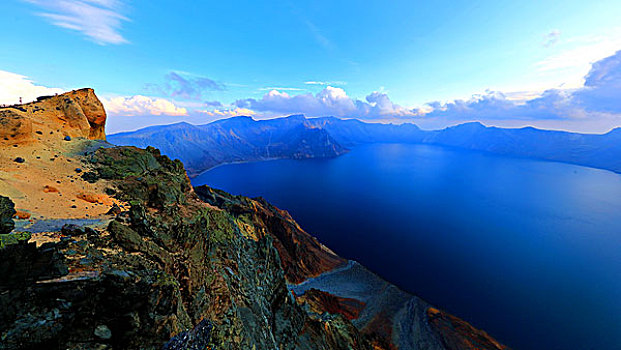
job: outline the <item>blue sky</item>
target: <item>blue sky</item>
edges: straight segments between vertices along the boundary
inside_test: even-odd
[[[523,109],[550,97],[544,91],[555,91],[557,96],[565,96],[582,87],[592,64],[612,55],[621,48],[621,1],[426,1],[229,1],[223,2],[185,1],[183,7],[172,1],[83,0],[6,0],[1,3],[0,37],[5,47],[0,53],[0,103],[12,103],[17,95],[32,98],[38,93],[93,87],[103,100],[110,114],[109,132],[183,120],[200,123],[238,114],[252,114],[258,119],[298,113],[314,116],[330,115],[388,122],[414,122],[424,127],[435,128],[475,119],[492,125],[513,126],[525,125],[599,133],[619,125],[621,108],[600,111],[573,98],[561,109],[557,103],[535,113]],[[578,109],[585,113],[563,112]]]

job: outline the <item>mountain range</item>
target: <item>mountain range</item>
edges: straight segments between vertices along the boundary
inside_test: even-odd
[[[266,120],[255,120],[250,117],[233,117],[202,125],[193,125],[185,123],[149,127],[135,131],[109,135],[109,141],[115,144],[142,147],[151,145],[160,149],[165,155],[182,160],[186,166],[190,178],[221,164],[272,159],[290,158],[294,159],[335,157],[358,145],[372,143],[415,143],[439,145],[509,156],[562,162],[609,170],[621,173],[621,128],[616,128],[605,134],[586,134],[538,129],[532,127],[516,128],[489,127],[477,122],[471,122],[436,130],[422,130],[412,123],[394,124],[368,123],[353,119],[341,119],[333,117],[309,118],[299,115]]]
[[[163,154],[179,159],[185,164],[188,174],[192,176],[223,163],[289,158],[300,159],[318,157],[334,157],[346,152],[345,148],[331,137],[326,129],[310,125],[303,116],[293,116],[285,118],[260,121],[256,121],[249,117],[239,117],[221,120],[205,125],[194,125],[186,123],[149,127],[135,132],[110,135],[109,142],[120,145],[130,145],[142,148],[152,146],[159,148]]]

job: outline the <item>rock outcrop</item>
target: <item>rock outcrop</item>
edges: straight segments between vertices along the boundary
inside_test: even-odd
[[[262,198],[252,199],[242,196],[234,196],[223,191],[204,186],[200,186],[195,189],[199,197],[204,201],[228,212],[237,217],[241,217],[250,224],[261,228],[275,239],[273,244],[277,249],[288,281],[296,284],[346,264],[346,260],[337,255],[303,230],[292,218],[289,213],[273,206]]]
[[[40,100],[39,108],[64,100],[71,116],[84,116],[90,125],[88,131],[81,117],[71,122],[67,114],[46,114],[50,120],[38,120],[35,130],[58,123],[54,130],[70,140],[59,137],[40,139],[37,132],[29,144],[25,162],[17,165],[0,157],[4,187],[0,186],[0,199],[0,349],[340,349],[504,349],[493,340],[482,342],[483,333],[455,317],[432,309],[427,303],[394,287],[356,263],[341,258],[303,231],[288,213],[272,206],[264,200],[235,196],[208,187],[192,188],[182,162],[161,155],[156,148],[114,147],[100,140],[102,130],[92,127],[102,121],[92,90],[83,90]],[[10,144],[0,144],[1,152],[23,152],[25,146],[14,139]],[[15,207],[31,216],[15,219]],[[37,154],[45,154],[47,159],[37,159]],[[58,175],[57,181],[45,176]]]
[[[0,108],[0,143],[20,144],[49,139],[69,137],[79,137],[96,140],[106,140],[105,130],[106,114],[103,106],[92,89],[86,88],[54,96],[39,97],[37,101],[20,105]]]

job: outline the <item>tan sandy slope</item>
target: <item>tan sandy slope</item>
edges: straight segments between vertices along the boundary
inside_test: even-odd
[[[0,195],[8,196],[15,202],[18,215],[23,219],[39,219],[96,218],[108,212],[114,203],[114,199],[105,194],[106,181],[100,181],[96,184],[88,183],[81,178],[82,172],[87,170],[77,156],[90,147],[97,147],[98,140],[105,140],[105,128],[106,115],[102,105],[95,95],[92,89],[82,89],[42,99],[40,101],[0,109]]]

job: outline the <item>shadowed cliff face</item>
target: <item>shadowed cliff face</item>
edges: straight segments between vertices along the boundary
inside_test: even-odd
[[[470,337],[482,335],[458,318],[429,324],[435,317],[426,303],[391,286],[359,265],[339,257],[301,229],[287,213],[260,199],[251,199],[204,187],[193,189],[181,162],[161,155],[155,148],[114,147],[102,141],[90,141],[90,137],[103,138],[97,123],[104,117],[88,89],[42,100],[30,106],[34,110],[69,98],[67,110],[80,109],[89,124],[88,130],[71,124],[68,115],[52,114],[41,125],[57,125],[56,133],[81,132],[82,140],[34,136],[29,141],[30,151],[59,153],[57,160],[29,158],[13,167],[0,195],[16,198],[19,205],[16,213],[12,199],[0,197],[0,349],[31,349],[52,348],[75,349],[323,349],[501,349],[493,346],[473,347]],[[27,174],[42,177],[59,161],[81,169],[64,174],[49,186],[42,181],[16,181]],[[0,164],[12,164],[6,149],[23,150],[20,138],[1,145]],[[46,201],[54,201],[53,208],[41,208]],[[36,193],[38,200],[28,200]],[[32,216],[17,215],[21,211]]]
[[[318,276],[322,273],[346,264],[346,260],[338,256],[307,233],[293,220],[288,212],[278,209],[261,198],[251,199],[241,196],[234,196],[223,191],[214,189],[207,186],[200,186],[195,189],[199,197],[206,202],[223,209],[250,224],[265,229],[265,233],[271,235],[274,239],[274,245],[277,249],[284,269],[287,280],[291,283],[300,283],[309,278]]]
[[[315,289],[310,289],[301,296],[297,297],[297,301],[304,305],[308,305],[311,311],[319,313],[327,312],[333,314],[340,314],[351,320],[359,318],[360,313],[365,306],[365,303],[355,299],[338,297],[326,292]]]
[[[507,349],[505,347],[489,336],[486,332],[476,329],[466,322],[454,316],[440,310],[431,307],[427,309],[427,315],[432,328],[439,334],[442,339],[444,346],[450,349]]]

